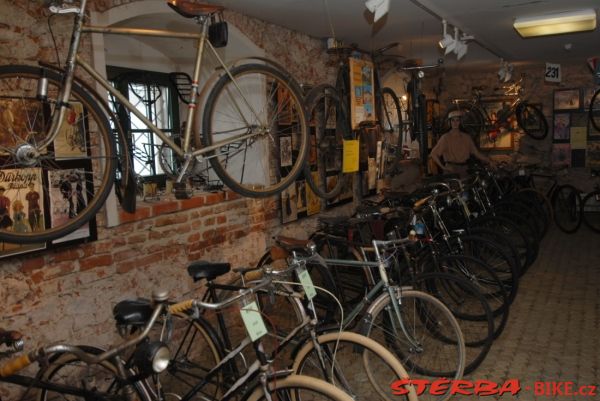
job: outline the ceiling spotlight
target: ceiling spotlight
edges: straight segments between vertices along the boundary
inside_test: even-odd
[[[502,59],[501,58],[501,62],[500,67],[498,73],[499,80],[502,82],[509,82],[512,77],[513,69],[513,65]]]
[[[455,50],[456,56],[457,54],[457,60],[459,60],[463,58],[467,53],[468,49],[468,47],[467,43],[461,40],[459,40],[456,45]]]
[[[386,14],[388,13],[390,6],[390,0],[366,0],[365,5],[368,10],[372,13],[374,13],[374,18],[373,22],[376,22]]]
[[[447,55],[452,52],[455,51],[456,46],[459,40],[459,32],[458,28],[455,27],[454,30],[454,39],[453,37],[451,41],[445,48],[445,55]]]
[[[543,15],[536,17],[519,17],[515,19],[513,26],[522,37],[531,37],[560,34],[584,31],[590,31],[596,29],[596,11],[593,9],[582,10]]]
[[[453,37],[449,34],[447,32],[447,24],[446,20],[442,20],[443,26],[443,35],[442,39],[438,42],[440,48],[444,49],[454,41]]]

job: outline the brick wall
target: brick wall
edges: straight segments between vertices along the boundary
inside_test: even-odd
[[[25,331],[29,347],[44,343],[60,341],[95,344],[101,346],[114,342],[117,338],[111,318],[111,307],[121,299],[139,296],[150,297],[154,288],[168,289],[174,297],[181,298],[200,292],[185,273],[187,264],[194,260],[226,261],[235,266],[253,265],[264,252],[273,235],[281,232],[305,238],[317,223],[312,218],[283,227],[280,223],[278,197],[259,200],[241,198],[230,191],[198,195],[188,200],[175,200],[142,204],[135,215],[120,214],[121,224],[107,229],[103,212],[98,215],[98,240],[90,243],[0,260],[0,326]],[[327,58],[320,40],[228,11],[225,18],[237,27],[259,46],[265,49],[267,56],[283,65],[301,82],[315,84],[333,80],[334,70],[326,66]],[[38,59],[55,61],[53,42],[47,32],[46,15],[40,2],[21,0],[0,0],[0,57],[3,63],[35,63]],[[64,61],[64,47],[68,44],[70,26],[63,17],[56,17],[52,26]],[[98,12],[128,2],[123,0],[106,1],[89,1]],[[86,38],[82,44],[82,54],[89,58],[90,43]],[[332,213],[349,213],[349,207],[341,207]],[[0,385],[0,399],[9,390]]]

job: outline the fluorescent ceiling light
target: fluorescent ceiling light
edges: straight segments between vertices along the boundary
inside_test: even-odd
[[[596,27],[596,11],[593,9],[586,9],[577,11],[551,14],[535,17],[520,17],[516,18],[513,26],[522,37],[529,37],[551,35],[594,30]]]

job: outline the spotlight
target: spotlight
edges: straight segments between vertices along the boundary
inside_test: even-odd
[[[390,0],[366,0],[365,5],[368,10],[372,13],[374,13],[374,22],[376,22],[386,14],[388,13],[390,6]]]
[[[455,50],[457,56],[457,60],[459,60],[463,58],[467,53],[468,49],[468,47],[467,43],[461,40],[459,40],[456,45]]]
[[[454,39],[453,39],[451,35],[447,33],[447,24],[446,20],[442,20],[443,26],[443,35],[442,39],[438,42],[440,48],[444,49],[453,42]]]
[[[445,51],[445,55],[447,55],[455,50],[456,47],[459,39],[458,38],[459,32],[458,28],[455,27],[454,30],[454,37],[450,43],[446,46]]]

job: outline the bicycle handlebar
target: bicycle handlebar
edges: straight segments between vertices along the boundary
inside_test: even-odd
[[[238,294],[221,302],[215,303],[204,302],[197,299],[190,299],[168,306],[169,313],[181,313],[191,309],[194,307],[199,307],[204,309],[217,310],[221,309],[249,295],[254,293],[263,288],[271,284],[271,280],[268,276],[255,286],[246,289],[240,290]]]

